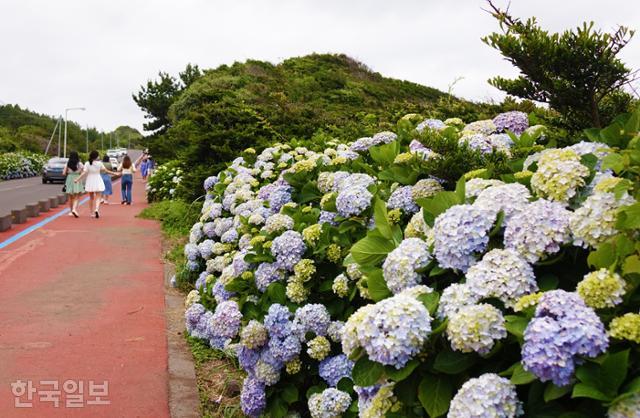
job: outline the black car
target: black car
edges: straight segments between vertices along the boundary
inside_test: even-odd
[[[44,167],[42,177],[42,183],[44,184],[48,182],[60,181],[64,182],[66,177],[62,174],[65,166],[67,164],[68,158],[55,157],[49,160]]]

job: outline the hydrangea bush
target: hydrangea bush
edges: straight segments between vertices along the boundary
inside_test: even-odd
[[[178,161],[169,161],[169,162],[159,165],[148,179],[146,187],[147,189],[147,198],[149,202],[164,200],[173,198],[176,194],[178,188],[181,183],[183,171],[181,165]]]
[[[3,153],[0,157],[0,180],[7,180],[31,177],[40,175],[44,166],[48,160],[49,157],[45,155],[22,151],[18,152]]]
[[[330,142],[317,149],[276,144],[259,152],[249,148],[225,169],[204,181],[205,199],[200,220],[193,226],[184,254],[196,288],[187,297],[185,319],[188,332],[217,348],[234,353],[247,376],[242,387],[241,408],[246,416],[377,417],[590,417],[595,416],[638,417],[640,318],[640,260],[637,236],[640,225],[640,206],[637,202],[640,160],[639,113],[618,119],[616,128],[587,132],[590,142],[560,149],[536,143],[543,140],[541,127],[529,128],[526,114],[511,112],[476,122],[400,119],[395,132],[384,132],[345,144]]]

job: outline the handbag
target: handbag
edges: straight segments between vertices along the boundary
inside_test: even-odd
[[[67,184],[63,185],[62,192],[65,193],[66,193],[66,185]]]

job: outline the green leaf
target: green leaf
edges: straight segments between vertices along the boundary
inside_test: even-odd
[[[386,376],[396,382],[400,382],[410,376],[412,372],[416,369],[416,367],[420,365],[420,360],[414,359],[407,363],[404,367],[400,369],[396,369],[395,367],[391,366],[385,366],[385,372]]]
[[[392,296],[392,294],[388,288],[384,279],[383,274],[381,269],[377,268],[371,270],[366,273],[367,279],[367,287],[369,291],[370,296],[376,302]]]
[[[464,203],[466,200],[466,181],[464,177],[461,177],[456,184],[455,193],[457,197],[459,203]]]
[[[464,371],[473,365],[477,361],[477,357],[472,354],[467,354],[454,351],[447,348],[439,352],[435,359],[433,367],[436,370],[448,374],[458,374]]]
[[[440,214],[444,212],[449,208],[460,203],[458,196],[455,192],[444,191],[442,192],[438,192],[434,197],[428,198],[423,198],[417,199],[416,203],[422,207],[424,211],[428,212],[435,218]]]
[[[559,281],[558,277],[552,274],[546,274],[541,277],[537,280],[540,291],[547,291],[557,289]]]
[[[629,274],[636,273],[640,274],[640,259],[637,255],[634,255],[627,257],[624,262],[622,270],[623,271],[623,275],[627,275]]]
[[[614,247],[611,243],[605,242],[600,245],[596,250],[590,253],[587,259],[589,265],[596,268],[607,268],[616,262],[616,256]]]
[[[372,147],[368,150],[371,157],[375,162],[384,167],[389,166],[393,163],[399,151],[399,145],[398,141],[391,141],[393,142]]]
[[[271,403],[269,410],[269,416],[275,418],[281,418],[285,416],[288,410],[287,406],[285,404],[281,398],[275,397]]]
[[[520,316],[512,315],[505,315],[505,326],[508,332],[513,335],[517,337],[518,339],[522,339],[525,330],[529,322],[528,319]]]
[[[272,302],[284,305],[286,304],[286,289],[283,284],[278,282],[274,282],[269,285],[266,290],[267,295]]]
[[[453,390],[451,382],[445,376],[437,375],[426,375],[421,381],[418,388],[418,397],[421,403],[424,408],[432,418],[438,417],[443,415],[448,411],[450,402],[452,398],[452,394]]]
[[[625,132],[632,135],[637,133],[640,129],[640,107],[638,107],[631,115],[625,124],[624,128]]]
[[[388,253],[392,251],[395,247],[394,242],[371,234],[368,235],[353,245],[351,252],[354,260],[361,265],[376,265],[386,257]]]
[[[616,221],[616,228],[621,230],[630,229],[636,229],[640,228],[640,203],[635,203],[635,204],[621,208],[618,213],[618,217]]]
[[[433,317],[438,307],[440,296],[437,292],[433,291],[429,293],[420,294],[417,299],[422,302],[422,303]]]
[[[297,401],[298,399],[298,392],[297,388],[293,385],[287,385],[281,392],[281,397],[287,404],[291,404]]]
[[[594,399],[602,401],[609,401],[612,399],[607,396],[597,389],[584,383],[579,383],[574,386],[572,394],[572,398],[576,398],[583,397]]]
[[[514,369],[513,373],[510,379],[512,383],[516,385],[520,385],[527,384],[533,382],[537,377],[530,372],[525,371],[521,363],[518,363]]]
[[[386,205],[384,201],[378,198],[376,198],[374,202],[374,218],[375,224],[377,228],[380,232],[383,237],[389,240],[393,239],[393,235],[390,223],[388,218]]]
[[[352,377],[355,384],[359,386],[371,386],[375,384],[380,380],[384,373],[384,367],[382,364],[369,360],[366,356],[362,356],[355,364],[352,371]]]
[[[545,387],[543,398],[545,402],[549,402],[562,397],[570,392],[571,392],[572,386],[570,385],[559,387],[550,382]]]
[[[622,155],[616,153],[612,153],[607,155],[603,158],[602,166],[602,170],[612,169],[615,173],[619,173],[623,171],[625,167],[624,160]]]
[[[238,292],[238,293],[242,292],[246,290],[250,287],[248,282],[240,277],[236,277],[238,278],[235,278],[225,285],[225,289],[228,291],[233,292]]]
[[[599,384],[599,388],[606,393],[615,395],[625,379],[628,371],[627,367],[628,363],[629,350],[625,350],[616,353],[610,354],[601,365]]]

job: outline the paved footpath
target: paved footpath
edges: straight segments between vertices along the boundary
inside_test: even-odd
[[[130,206],[113,205],[102,206],[100,220],[89,217],[88,203],[81,206],[79,220],[65,214],[0,249],[0,417],[110,417],[147,417],[160,418],[169,416],[168,396],[167,347],[165,331],[163,272],[160,231],[157,222],[135,218],[144,206],[144,183],[138,179],[134,185],[134,203]],[[11,383],[24,382],[25,394],[17,399],[13,394]],[[0,234],[0,244],[19,231],[14,230]],[[119,204],[120,191],[118,182],[114,186],[114,200]],[[99,397],[104,382],[108,382],[108,395]],[[42,220],[63,210],[59,208],[38,218]],[[101,399],[109,403],[105,405],[88,404]],[[15,401],[32,406],[16,408]],[[47,393],[57,389],[61,394],[52,393],[50,400]],[[79,394],[79,385],[83,384],[83,393]],[[57,388],[45,381],[55,381]],[[60,400],[57,408],[54,399]],[[31,393],[28,382],[35,391]]]

